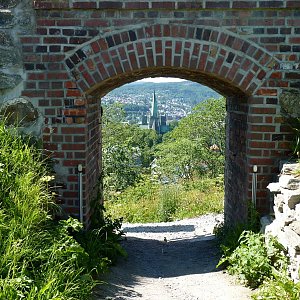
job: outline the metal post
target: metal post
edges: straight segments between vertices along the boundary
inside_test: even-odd
[[[83,168],[81,164],[79,164],[78,167],[79,183],[79,218],[81,223],[83,224],[83,191],[82,176],[82,172]]]
[[[257,169],[258,171],[257,165],[254,165],[253,167],[252,184],[252,203],[254,208],[256,208],[256,200],[257,184]]]

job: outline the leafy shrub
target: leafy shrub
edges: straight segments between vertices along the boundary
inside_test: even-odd
[[[125,256],[127,255],[125,251],[119,243],[120,238],[123,234],[122,230],[121,232],[122,219],[113,220],[108,216],[106,216],[99,225],[95,228],[86,232],[82,231],[75,234],[76,239],[87,253],[88,253],[88,257],[85,263],[86,268],[93,274],[96,276],[105,272],[108,271],[108,266],[112,263],[114,263],[119,256]]]
[[[266,250],[263,244],[262,236],[251,232],[245,231],[241,235],[239,241],[240,245],[235,249],[231,255],[220,260],[219,265],[226,261],[229,265],[227,269],[228,269],[229,274],[237,274],[242,281],[246,282],[248,286],[254,287],[258,286],[262,282],[265,277],[270,275],[271,271],[271,267],[269,263],[269,260],[266,254]]]
[[[222,258],[230,256],[233,252],[239,245],[240,244],[239,239],[242,233],[245,229],[247,226],[244,224],[237,224],[234,226],[225,226],[224,223],[221,223],[215,227],[214,230],[214,234],[217,236],[220,247],[222,254]],[[221,259],[221,260],[218,265],[219,266],[227,266],[229,261],[225,260]]]
[[[253,288],[260,286],[259,291],[251,297],[256,300],[279,300],[283,299],[296,300],[300,299],[300,285],[293,282],[287,275],[288,258],[285,254],[285,249],[274,237],[270,236],[266,237],[258,232],[259,228],[258,223],[258,215],[251,205],[249,208],[249,217],[247,223],[238,225],[233,227],[225,227],[222,223],[215,229],[215,233],[218,237],[221,244],[221,248],[223,255],[217,266],[227,266],[229,274],[235,274],[247,285]]]
[[[227,257],[239,246],[240,242],[240,237],[243,231],[259,232],[260,228],[259,221],[259,217],[258,213],[250,202],[248,204],[248,215],[246,223],[238,223],[233,225],[231,224],[226,225],[223,223],[218,224],[214,229],[214,233],[218,239],[223,257]],[[225,267],[227,263],[225,259],[222,264],[220,263],[219,265],[225,265]]]
[[[295,283],[283,272],[277,272],[273,270],[273,278],[266,280],[260,287],[257,293],[253,294],[251,299],[258,300],[280,300],[284,299],[291,300],[300,300],[300,283]]]
[[[228,272],[231,274],[235,274],[247,285],[253,288],[258,287],[264,280],[272,275],[272,269],[276,268],[279,270],[285,270],[287,265],[287,260],[283,252],[283,248],[275,239],[270,237],[267,246],[264,240],[264,236],[259,233],[254,233],[250,231],[244,231],[239,238],[239,246],[228,256],[223,257],[219,262],[218,266],[226,262],[228,263]]]

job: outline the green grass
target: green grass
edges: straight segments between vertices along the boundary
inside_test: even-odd
[[[123,221],[134,223],[161,222],[170,221],[187,218],[191,218],[209,213],[219,213],[223,212],[223,203],[224,193],[222,179],[200,179],[179,184],[161,185],[150,181],[146,176],[140,183],[133,187],[130,187],[123,192],[109,198],[105,203],[105,207],[108,214],[115,218],[123,217]]]
[[[76,220],[54,221],[52,216],[57,208],[54,203],[52,194],[49,190],[49,182],[52,178],[49,174],[49,170],[43,159],[41,152],[31,145],[25,139],[18,135],[15,129],[5,127],[4,123],[0,123],[0,300],[16,300],[20,299],[35,300],[47,300],[51,299],[62,300],[88,299],[95,282],[93,276],[105,271],[114,255],[122,252],[117,243],[118,235],[114,234],[115,229],[118,229],[120,224],[107,220],[103,221],[102,227],[86,233],[81,230],[81,225]]]

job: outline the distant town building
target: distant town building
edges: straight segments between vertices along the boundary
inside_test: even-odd
[[[153,95],[151,109],[149,114],[147,115],[143,115],[142,118],[140,126],[143,128],[153,129],[159,134],[163,134],[169,131],[170,129],[168,124],[167,123],[167,116],[165,115],[160,115],[158,109],[158,103],[156,97],[155,91],[154,90]]]

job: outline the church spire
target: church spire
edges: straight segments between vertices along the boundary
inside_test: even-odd
[[[151,117],[158,118],[158,106],[156,98],[155,89],[153,92],[152,106],[151,111]]]
[[[151,107],[148,124],[148,128],[151,129],[155,130],[158,134],[162,134],[167,132],[168,130],[169,132],[169,127],[167,124],[167,120],[166,115],[162,116],[163,115],[159,115],[158,109],[158,105],[156,97],[155,90],[153,92],[152,106]]]

